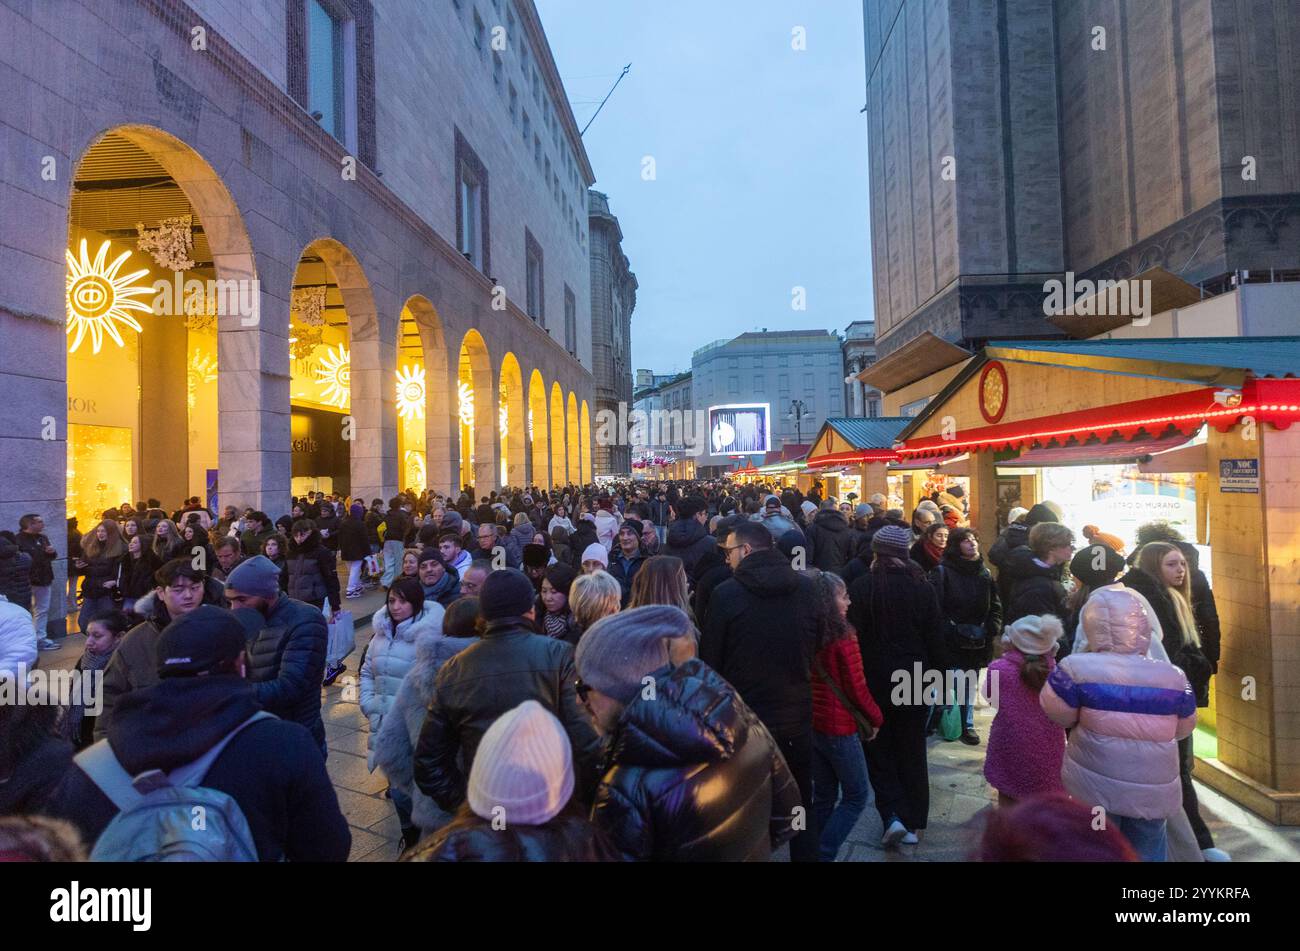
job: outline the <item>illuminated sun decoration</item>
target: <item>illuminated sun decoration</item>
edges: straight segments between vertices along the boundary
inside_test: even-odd
[[[396,386],[396,401],[399,414],[402,418],[423,419],[425,414],[425,396],[426,374],[424,368],[419,366],[409,366],[398,371]]]
[[[350,354],[342,344],[338,344],[337,351],[327,349],[321,360],[321,366],[316,369],[317,380],[324,388],[322,399],[324,403],[342,408],[347,405],[350,393]]]
[[[119,322],[139,333],[143,330],[130,311],[151,313],[151,305],[132,298],[154,292],[151,286],[131,285],[149,272],[143,269],[122,276],[118,272],[132,253],[126,250],[105,267],[110,242],[103,241],[92,264],[89,258],[87,240],[83,238],[80,245],[80,258],[75,257],[70,250],[65,252],[68,266],[67,283],[67,335],[73,338],[69,348],[70,353],[76,352],[89,330],[94,354],[100,352],[105,332],[121,348],[125,344],[114,322]]]
[[[509,414],[507,404],[502,403],[499,408],[498,418],[500,437],[504,442],[507,439],[509,430]]]
[[[474,409],[474,395],[470,384],[462,381],[458,384],[459,416],[462,425],[472,429],[474,425],[475,414]]]
[[[530,407],[527,413],[527,431],[529,439],[532,440],[534,436],[533,413],[532,409]]]
[[[211,354],[206,354],[196,347],[191,357],[187,370],[187,403],[190,410],[194,409],[196,404],[196,392],[199,385],[215,382],[217,378],[217,358]]]

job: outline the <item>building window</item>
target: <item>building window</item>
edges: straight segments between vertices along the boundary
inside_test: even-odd
[[[782,354],[778,356],[778,366],[784,368],[789,366],[789,358],[787,354]]]
[[[804,354],[804,366],[806,367],[814,365],[815,360],[813,354]]]
[[[764,377],[761,375],[755,375],[753,378],[753,389],[755,394],[759,394],[763,393],[765,389],[764,382]]]
[[[544,304],[544,277],[543,252],[529,229],[525,228],[526,260],[526,309],[529,316],[541,326],[545,327]]]
[[[314,114],[319,113],[318,122],[341,143],[346,141],[345,79],[343,22],[319,0],[307,0],[307,42],[308,110]]]
[[[873,418],[877,418],[880,413],[880,407],[878,399],[869,399],[867,402],[868,417]]]
[[[803,376],[803,388],[808,399],[809,397],[810,399],[814,391],[814,375],[811,373],[805,373]]]
[[[455,167],[457,171],[456,218],[458,249],[475,267],[484,272],[488,271],[488,176],[484,166],[457,127],[455,131]]]
[[[739,383],[737,375],[729,375],[728,380],[728,394],[732,396],[739,395]]]
[[[788,395],[789,391],[789,378],[788,374],[778,374],[778,386],[779,392],[783,395]]]
[[[576,310],[576,299],[571,289],[566,284],[564,288],[565,316],[565,346],[567,351],[576,357],[577,341]]]
[[[494,82],[498,89],[502,88],[503,83],[504,71],[503,61],[499,51],[493,51],[493,74]]]

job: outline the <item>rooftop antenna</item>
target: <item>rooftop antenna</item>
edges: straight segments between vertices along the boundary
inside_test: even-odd
[[[632,64],[628,63],[624,68],[609,91],[599,105],[596,111],[583,128],[580,133],[580,138],[587,130],[603,108],[603,107],[612,95],[617,86],[630,70]]]

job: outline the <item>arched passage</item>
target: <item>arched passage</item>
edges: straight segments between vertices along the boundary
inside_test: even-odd
[[[67,318],[67,515],[79,517],[88,533],[106,508],[154,496],[170,509],[191,495],[211,501],[220,487],[222,498],[266,504],[266,454],[257,448],[269,429],[264,416],[230,411],[252,409],[234,372],[257,368],[257,349],[233,345],[240,333],[256,332],[262,304],[250,242],[237,206],[220,177],[195,150],[166,132],[147,126],[122,126],[106,132],[89,146],[76,167],[69,204]]]
[[[572,482],[581,482],[580,447],[580,430],[577,399],[575,393],[570,391],[568,395],[567,406],[567,461],[568,479]]]
[[[567,461],[565,443],[565,407],[563,394],[558,382],[554,382],[551,389],[550,410],[551,472],[551,486],[565,485],[567,481]]]
[[[477,496],[485,495],[495,483],[498,474],[496,465],[497,421],[491,374],[491,361],[484,339],[477,330],[471,329],[465,334],[459,352],[457,380],[457,402],[459,422],[459,485],[474,485]]]
[[[507,352],[503,358],[499,376],[498,407],[497,416],[501,458],[500,469],[500,486],[522,487],[525,482],[526,433],[525,404],[521,372],[517,358],[512,352]]]
[[[593,479],[592,466],[590,420],[589,406],[586,400],[582,400],[580,414],[580,444],[581,456],[580,460],[581,480],[584,485],[591,483]]]
[[[546,487],[550,485],[549,471],[550,467],[548,432],[548,420],[546,390],[543,379],[539,371],[534,369],[530,375],[528,399],[527,431],[531,447],[531,483],[541,487]]]
[[[415,390],[409,383],[412,374],[403,371],[408,365],[413,366],[417,355],[423,370],[423,427],[425,486],[446,490],[456,485],[452,434],[455,428],[451,381],[449,377],[448,354],[442,321],[433,305],[424,296],[416,295],[407,300],[402,312],[395,392],[398,397],[398,414],[400,423],[402,406],[400,395],[404,387],[414,394]],[[404,473],[407,462],[404,448],[398,457]]]
[[[290,389],[293,495],[301,495],[309,491],[335,492],[366,498],[387,496],[396,489],[396,444],[385,453],[384,434],[392,441],[396,431],[394,404],[384,378],[377,314],[368,280],[353,253],[335,238],[320,238],[307,245],[295,270],[290,308],[289,347],[291,359]]]

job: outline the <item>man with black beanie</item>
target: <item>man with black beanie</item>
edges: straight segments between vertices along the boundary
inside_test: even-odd
[[[534,633],[534,585],[521,570],[507,568],[490,572],[480,592],[480,614],[486,628],[476,642],[447,661],[437,675],[434,692],[414,753],[414,778],[421,791],[435,800],[442,809],[452,813],[466,798],[466,779],[482,736],[498,717],[529,699],[535,700],[561,720],[572,746],[576,776],[575,797],[582,802],[589,802],[597,780],[601,743],[592,721],[577,699],[573,648],[566,642]]]
[[[260,861],[346,861],[352,838],[315,740],[304,726],[271,716],[253,720],[261,709],[253,685],[247,682],[246,627],[232,611],[205,604],[167,625],[157,643],[157,683],[122,696],[106,738],[78,755],[50,812],[77,825],[87,842],[94,842],[117,813],[118,808],[92,776],[104,778],[105,760],[114,761],[131,778],[152,770],[170,772],[192,763],[234,733],[197,784],[230,795],[246,819]]]

